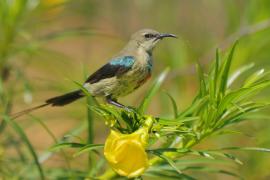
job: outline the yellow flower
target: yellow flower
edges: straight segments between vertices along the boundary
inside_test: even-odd
[[[105,143],[104,154],[112,169],[122,176],[125,176],[129,178],[136,177],[142,174],[149,166],[147,153],[145,152],[145,148],[147,144],[149,136],[148,134],[149,128],[148,124],[131,134],[122,134],[116,131],[112,130]],[[151,117],[147,119],[150,120],[152,125],[152,119]]]

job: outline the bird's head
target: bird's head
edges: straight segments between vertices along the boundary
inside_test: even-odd
[[[143,29],[138,31],[132,35],[131,40],[132,41],[139,47],[144,49],[145,51],[150,52],[151,52],[157,43],[164,38],[169,37],[177,38],[177,36],[173,34],[164,33],[160,33],[154,30],[150,29]]]

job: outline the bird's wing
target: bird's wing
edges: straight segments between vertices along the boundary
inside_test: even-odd
[[[116,58],[112,60],[108,63],[103,66],[94,73],[88,77],[88,78],[85,83],[88,83],[93,84],[103,79],[109,78],[115,76],[120,76],[130,70],[133,65],[135,61],[135,58],[132,56],[125,56],[117,58]]]

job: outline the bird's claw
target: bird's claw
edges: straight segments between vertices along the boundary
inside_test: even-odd
[[[136,109],[132,107],[128,106],[129,107],[125,106],[123,109],[126,111],[128,111],[130,113],[136,113]]]

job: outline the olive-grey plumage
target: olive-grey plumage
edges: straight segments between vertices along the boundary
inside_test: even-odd
[[[153,65],[152,52],[158,42],[162,39],[166,37],[172,37],[176,38],[176,36],[172,34],[166,34],[150,29],[143,29],[138,31],[132,35],[129,41],[123,49],[112,58],[110,59],[108,63],[103,66],[91,75],[88,78],[83,85],[89,92],[92,96],[97,97],[104,97],[108,103],[115,105],[119,107],[126,107],[121,104],[117,102],[117,98],[132,93],[136,89],[142,85],[151,75],[152,67]],[[45,104],[23,111],[14,115],[18,117],[33,110],[49,105],[54,106],[62,106],[70,103],[84,96],[83,90],[77,90],[72,92],[59,96],[54,97],[47,100]]]
[[[106,78],[102,78],[92,83],[88,81],[84,84],[84,88],[85,86],[93,96],[100,96],[109,97],[113,99],[129,94],[139,87],[151,76],[152,66],[152,52],[155,46],[162,38],[167,37],[176,37],[175,35],[169,34],[162,34],[154,30],[148,29],[144,29],[137,32],[132,35],[130,40],[127,44],[117,55],[113,57],[109,63],[105,65],[93,74],[97,74],[91,78],[90,75],[90,80],[95,78],[97,76],[101,76],[105,74],[111,74],[111,76]]]

